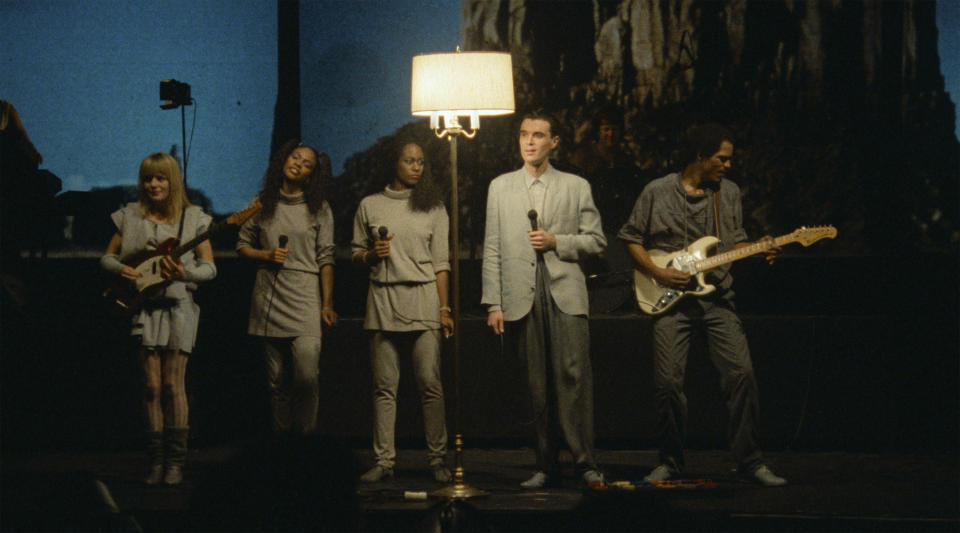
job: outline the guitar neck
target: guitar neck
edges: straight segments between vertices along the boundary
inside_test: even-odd
[[[731,262],[761,253],[771,248],[785,245],[795,241],[793,234],[786,234],[781,236],[774,238],[772,243],[768,242],[758,242],[715,255],[695,263],[697,272],[704,272]]]
[[[172,258],[177,259],[181,256],[194,248],[202,242],[208,239],[213,235],[218,232],[229,224],[228,219],[213,225],[204,232],[187,242],[179,246],[170,253]]]

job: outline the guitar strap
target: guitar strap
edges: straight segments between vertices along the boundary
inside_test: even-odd
[[[182,245],[182,234],[184,227],[186,215],[186,208],[184,207],[181,213],[180,220],[177,237],[177,242]],[[166,297],[167,295],[167,290],[170,285],[163,287],[163,296]]]
[[[713,192],[714,215],[715,221],[715,232],[718,239],[722,240],[720,227],[719,206],[719,186],[717,190]]]
[[[180,218],[180,222],[177,237],[178,242],[182,242],[182,233],[184,228],[186,208],[183,208]]]

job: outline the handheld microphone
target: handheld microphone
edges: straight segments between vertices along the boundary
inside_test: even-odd
[[[378,231],[379,236],[379,240],[386,240],[386,238],[388,234],[388,228],[385,226],[379,226]]]
[[[538,221],[537,223],[538,215],[536,210],[532,209],[528,211],[527,215],[530,220],[531,229],[535,231],[538,229]]]
[[[282,269],[282,264],[273,264],[270,268],[274,269],[274,279],[271,288],[270,296],[266,312],[264,316],[264,336],[266,336],[267,330],[267,326],[269,322],[267,319],[272,309],[272,304],[275,293],[275,289],[279,274]],[[288,237],[285,233],[278,236],[278,248],[285,248],[288,242]]]

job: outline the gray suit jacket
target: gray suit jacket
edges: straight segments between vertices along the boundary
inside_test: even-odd
[[[488,192],[482,275],[482,303],[491,311],[502,308],[505,320],[512,321],[524,317],[532,308],[535,287],[536,253],[531,246],[526,230],[531,228],[527,214],[532,207],[525,183],[526,170],[522,169],[496,177],[490,184]],[[573,315],[587,315],[589,306],[585,278],[578,261],[588,255],[601,253],[607,244],[602,230],[600,215],[593,201],[589,183],[579,176],[562,172],[550,167],[542,177],[547,185],[543,211],[540,218],[543,229],[557,238],[556,249],[543,254],[550,277],[550,292],[560,311]]]

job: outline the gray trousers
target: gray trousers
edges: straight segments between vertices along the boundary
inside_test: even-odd
[[[544,263],[540,261],[537,268],[534,304],[530,312],[518,322],[520,350],[527,363],[528,376],[537,440],[537,469],[547,473],[555,473],[557,469],[557,436],[561,433],[569,447],[576,467],[581,471],[597,468],[594,456],[593,385],[592,367],[589,352],[589,323],[587,317],[564,314],[558,309],[550,293],[549,276]]]
[[[372,334],[370,341],[370,354],[374,385],[373,398],[374,413],[373,446],[376,464],[389,468],[394,467],[396,457],[395,438],[395,427],[397,404],[397,393],[400,379],[399,356],[401,351],[410,353],[416,380],[420,394],[429,464],[435,466],[445,463],[447,436],[445,418],[445,408],[440,367],[441,329],[407,332],[391,332],[377,331]]]
[[[760,463],[762,455],[759,449],[757,431],[758,409],[758,392],[747,341],[739,317],[723,301],[693,300],[681,304],[677,310],[656,319],[653,326],[654,346],[654,384],[659,436],[661,440],[660,462],[681,471],[684,465],[683,455],[687,420],[687,400],[683,390],[685,373],[692,331],[696,320],[702,320],[706,333],[709,355],[721,378],[720,384],[729,415],[727,434],[730,449],[741,470],[748,471]]]
[[[316,431],[319,400],[318,368],[321,349],[321,341],[320,337],[303,336],[288,339],[278,338],[264,338],[263,343],[268,390],[271,402],[273,428],[275,433],[286,433],[291,432],[302,435],[312,434]]]

